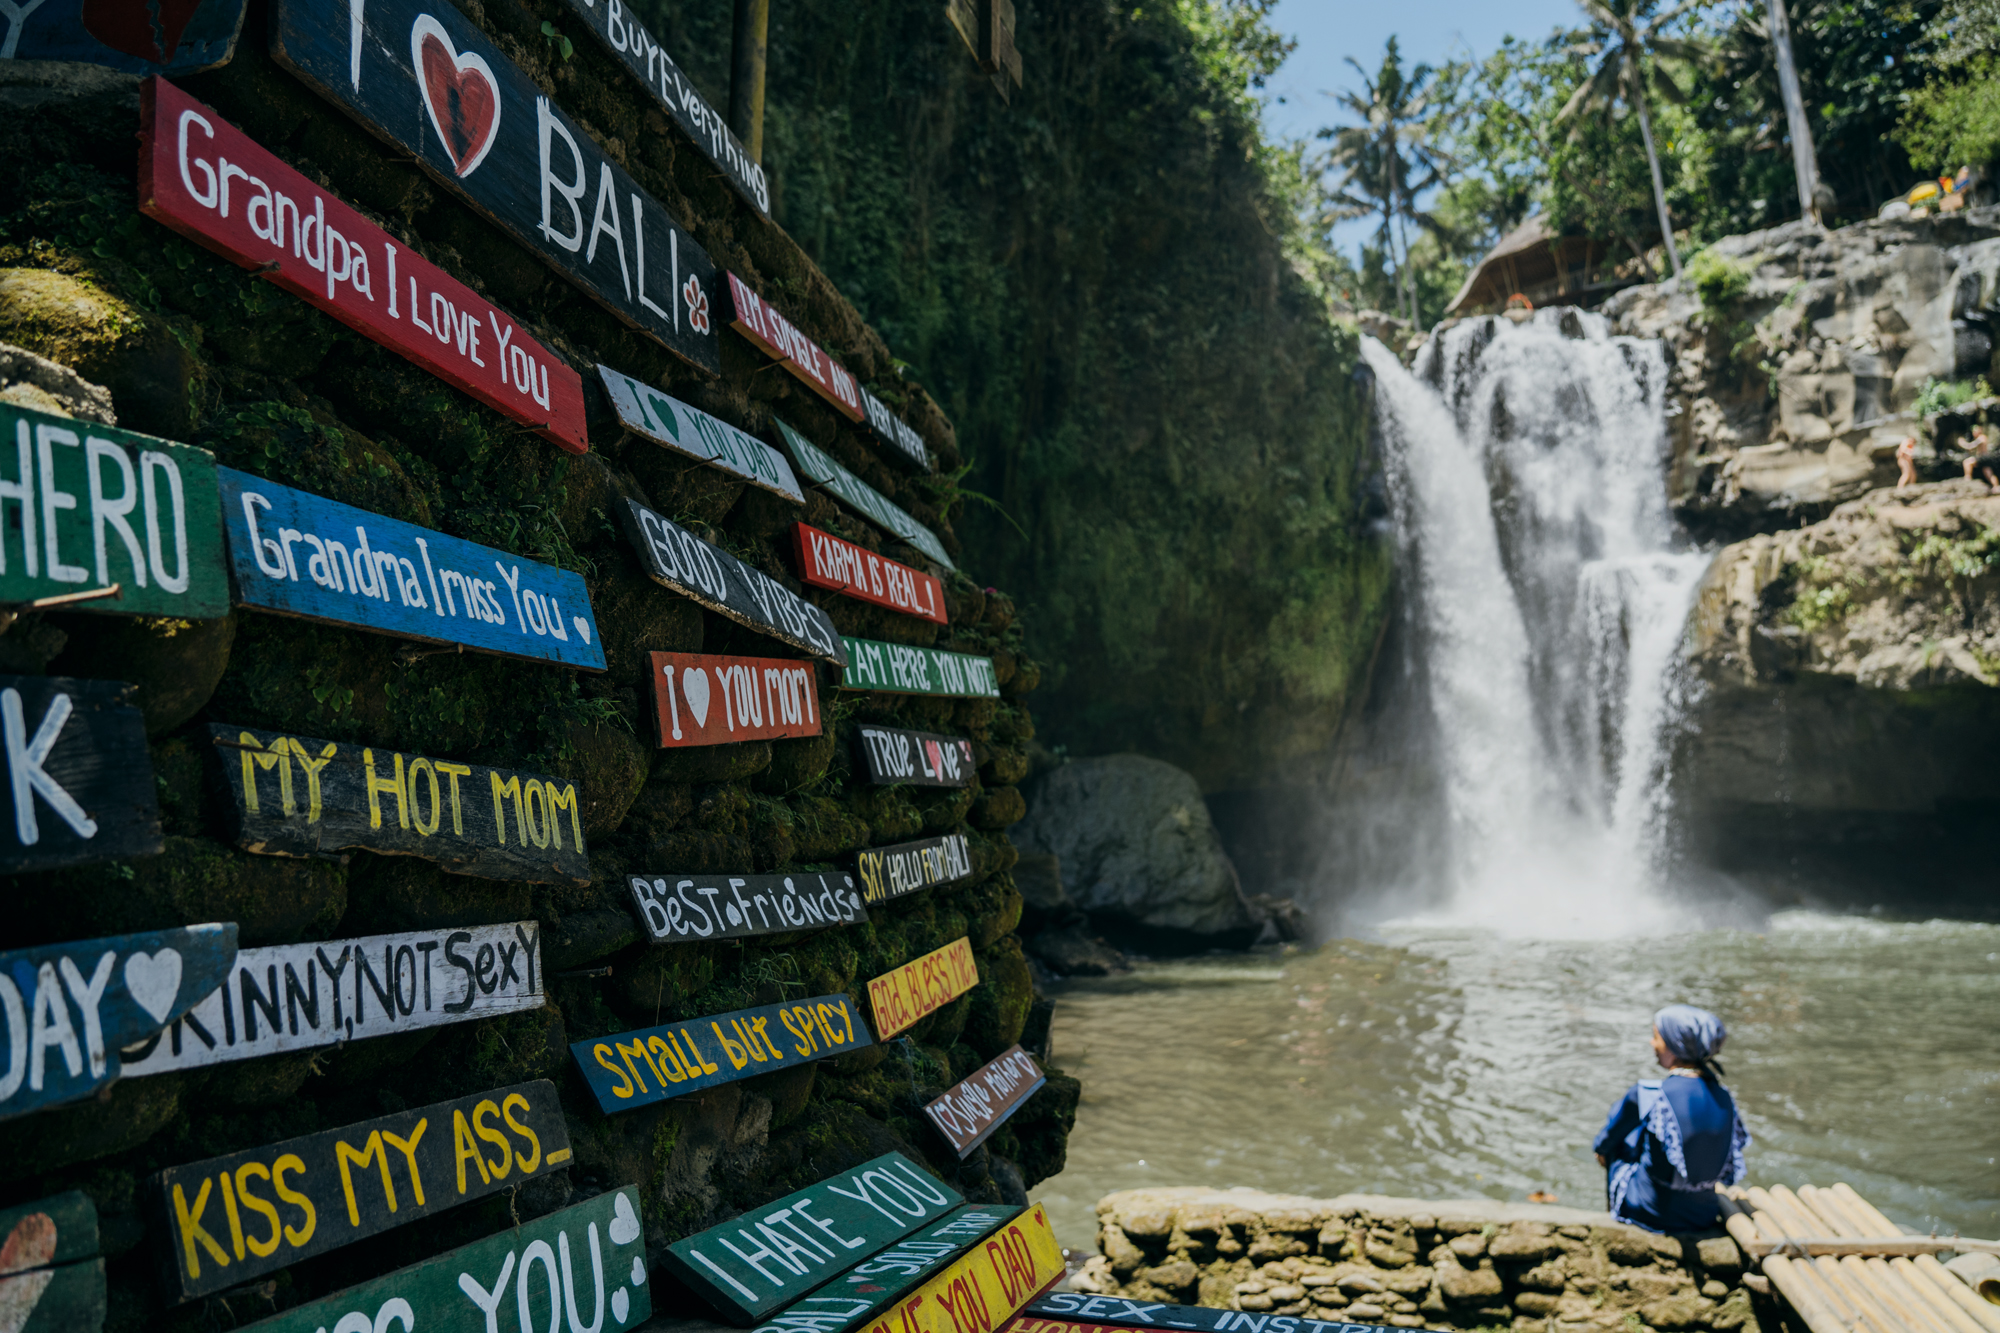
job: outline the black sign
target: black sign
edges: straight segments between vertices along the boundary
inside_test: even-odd
[[[4,743],[6,804],[0,822],[0,873],[13,873],[158,852],[164,845],[142,713],[124,703],[136,687],[118,682],[61,678],[0,676],[0,743]]]
[[[372,131],[411,154],[427,171],[627,322],[699,367],[719,374],[716,269],[698,243],[474,25],[449,4],[422,7],[413,0],[367,0],[338,5],[319,0],[279,0],[272,45],[278,60]]]
[[[924,470],[934,470],[935,466],[920,435],[890,412],[885,404],[862,387],[860,394],[866,419],[874,435],[902,461]]]
[[[973,871],[968,840],[964,833],[958,833],[862,851],[857,856],[857,869],[864,883],[864,897],[869,904],[879,904],[925,888],[968,877]]]
[[[1173,1333],[1296,1333],[1384,1333],[1383,1326],[1338,1320],[1251,1313],[1075,1292],[1052,1292],[1027,1303],[1020,1312],[1020,1322],[1046,1320],[1104,1328],[1161,1330]]]
[[[736,876],[658,874],[629,876],[628,884],[648,933],[655,942],[746,937],[851,924],[867,918],[852,875],[795,873],[786,875]]]
[[[963,787],[971,784],[976,772],[969,740],[924,732],[871,725],[859,727],[859,745],[866,762],[870,781],[877,784],[903,784],[931,787]]]

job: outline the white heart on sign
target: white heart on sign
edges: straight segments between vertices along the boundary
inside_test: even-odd
[[[628,1196],[620,1194],[616,1196],[614,1216],[608,1227],[608,1234],[614,1243],[622,1246],[637,1240],[641,1233],[641,1227]]]
[[[584,643],[589,644],[591,640],[591,630],[588,622],[582,617],[573,616],[572,621]]]
[[[695,717],[697,727],[705,727],[710,700],[710,686],[706,671],[700,667],[683,668],[681,675],[681,691]]]
[[[634,1287],[644,1285],[647,1279],[646,1269],[641,1257],[635,1256],[633,1260],[631,1283]]]
[[[181,985],[183,966],[181,956],[173,948],[164,948],[150,957],[142,951],[131,954],[124,964],[124,981],[133,999],[157,1021],[164,1023],[172,1010]]]
[[[622,1326],[627,1319],[630,1308],[630,1300],[625,1287],[619,1287],[612,1295],[610,1304],[617,1323]]]

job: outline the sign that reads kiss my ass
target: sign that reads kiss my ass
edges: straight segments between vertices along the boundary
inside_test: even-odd
[[[849,657],[840,688],[885,693],[948,695],[958,697],[998,697],[999,691],[991,659],[937,649],[849,637],[843,640]]]
[[[605,670],[605,659],[582,576],[234,471],[221,468],[223,511],[239,603],[268,611],[363,628],[390,635],[598,671]]]
[[[866,911],[851,874],[796,872],[784,875],[738,876],[716,875],[629,875],[628,885],[651,940],[658,943],[757,936],[851,924],[866,919]]]
[[[371,0],[335,6],[322,0],[280,0],[272,24],[273,56],[374,133],[410,153],[434,177],[629,324],[713,375],[721,370],[712,303],[721,299],[714,264],[680,225],[455,7],[410,0]]]
[[[962,1159],[983,1141],[1047,1082],[1044,1073],[1018,1044],[980,1068],[925,1108],[925,1112]]]
[[[858,737],[871,784],[903,784],[928,787],[962,787],[970,785],[976,772],[970,740],[936,734],[869,724],[858,727]]]
[[[793,529],[802,579],[808,584],[833,589],[867,602],[943,624],[948,623],[941,583],[934,576],[881,556],[803,523],[796,523]]]
[[[817,484],[822,485],[870,521],[949,569],[955,566],[934,533],[780,419],[777,424],[784,441],[803,472]]]
[[[870,1004],[875,1016],[877,1041],[885,1041],[909,1028],[953,1000],[975,988],[980,978],[968,938],[964,937],[868,981]]]
[[[919,890],[965,878],[973,873],[968,838],[961,832],[879,848],[863,850],[857,854],[857,871],[863,882],[866,902],[880,904]]]
[[[711,745],[750,740],[819,736],[824,726],[818,708],[813,664],[791,660],[657,652],[650,654],[660,745],[667,748]]]
[[[640,381],[600,364],[597,368],[606,394],[626,429],[646,439],[740,477],[797,504],[803,504],[803,493],[785,456],[762,441],[706,413],[686,405]]]
[[[516,1185],[572,1160],[566,1123],[554,1084],[544,1079],[482,1093],[229,1155],[170,1168],[153,1179],[153,1205],[160,1221],[177,1297],[187,1300],[239,1285],[308,1258]]]
[[[354,209],[278,159],[211,109],[157,78],[142,86],[140,209],[175,231],[274,283],[516,422],[524,423],[572,454],[588,450],[582,380],[576,371],[521,330],[515,320],[390,236]]]
[[[1026,1210],[1016,1205],[963,1205],[882,1250],[767,1318],[754,1333],[847,1333],[865,1323]]]
[[[0,873],[14,873],[159,852],[164,845],[143,715],[127,702],[135,687],[121,682],[50,677],[0,676],[0,739],[6,759],[0,782],[9,798],[0,817]]]

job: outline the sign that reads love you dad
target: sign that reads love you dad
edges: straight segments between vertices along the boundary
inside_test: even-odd
[[[272,26],[273,55],[283,64],[377,135],[411,153],[431,175],[628,323],[712,375],[721,372],[716,328],[717,270],[683,228],[453,5],[404,0],[353,0],[344,6],[320,0],[279,0]]]
[[[0,813],[0,874],[51,868],[111,858],[155,854],[164,846],[143,715],[126,702],[136,687],[121,682],[47,677],[0,676],[0,742],[4,742],[6,813]]]
[[[999,691],[991,659],[936,649],[849,637],[844,640],[849,659],[842,680],[842,689],[889,693],[946,695],[960,697],[999,697]]]
[[[0,60],[85,62],[130,74],[193,73],[221,66],[234,56],[247,0],[183,0],[170,4],[111,3],[106,0],[12,0],[0,9]]]
[[[941,1220],[917,1230],[767,1318],[754,1333],[847,1333],[871,1319],[1026,1210],[1016,1205],[966,1205],[954,1209]]]
[[[157,78],[142,86],[140,209],[177,232],[274,283],[516,422],[527,425],[571,453],[588,449],[580,374],[521,330],[514,320],[257,144],[214,111]]]
[[[628,885],[651,940],[660,943],[700,939],[739,938],[844,925],[866,920],[866,911],[851,874],[794,872],[786,875],[741,876],[686,874],[629,875]]]
[[[803,523],[796,523],[793,528],[801,576],[806,583],[839,591],[851,597],[946,625],[947,621],[942,585],[934,576],[881,556]]]
[[[762,441],[710,415],[684,404],[644,383],[600,364],[597,368],[607,396],[625,429],[684,455],[712,465],[802,505],[803,493],[785,456]]]
[[[605,658],[582,577],[578,575],[224,468],[219,470],[230,556],[240,605],[327,622],[352,625],[386,634],[592,670],[605,670]]]
[[[1063,1252],[1054,1235],[1042,1204],[1034,1204],[871,1323],[867,1333],[964,1333],[972,1327],[1008,1328],[1007,1321],[1037,1295],[1052,1286],[1066,1274]]]
[[[650,654],[660,745],[668,748],[719,744],[747,740],[818,736],[823,729],[812,664],[790,660],[657,652]]]
[[[108,1313],[105,1262],[99,1255],[100,1234],[94,1201],[81,1191],[71,1191],[0,1212],[0,1318],[7,1333],[98,1333]]]

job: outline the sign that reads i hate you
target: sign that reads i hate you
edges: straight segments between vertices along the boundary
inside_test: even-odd
[[[822,734],[823,720],[818,708],[813,664],[792,660],[657,652],[650,655],[660,747],[667,748],[702,746],[750,740],[808,737]]]
[[[805,583],[838,591],[863,601],[942,624],[948,623],[941,582],[934,576],[881,556],[804,523],[796,523],[793,529],[801,576]]]
[[[980,980],[968,937],[963,937],[868,982],[871,1007],[875,1016],[877,1041],[884,1041],[908,1029],[943,1006],[974,988]]]

